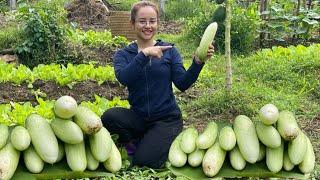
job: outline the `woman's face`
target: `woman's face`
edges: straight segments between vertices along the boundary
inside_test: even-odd
[[[157,14],[155,10],[151,7],[149,6],[145,6],[147,7],[142,7],[137,11],[137,15],[134,23],[133,24],[134,30],[136,31],[137,37],[138,39],[145,40],[151,40],[156,34],[158,27],[158,23]]]

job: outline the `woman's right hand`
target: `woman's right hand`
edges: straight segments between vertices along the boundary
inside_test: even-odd
[[[173,47],[171,46],[151,46],[153,47],[148,47],[142,50],[142,52],[143,52],[145,56],[150,56],[160,58],[163,56],[163,51],[169,49]]]

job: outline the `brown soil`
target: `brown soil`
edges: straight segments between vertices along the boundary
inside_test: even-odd
[[[0,100],[0,104],[6,104],[11,101],[16,102],[26,102],[30,101],[32,104],[36,104],[36,100],[35,93],[31,91],[39,90],[46,95],[38,95],[44,99],[44,100],[49,99],[51,100],[56,99],[63,95],[69,95],[75,98],[78,102],[87,101],[95,101],[94,94],[95,94],[110,100],[117,96],[121,97],[121,99],[125,99],[127,97],[127,93],[126,89],[117,82],[106,82],[100,85],[92,81],[88,81],[80,82],[74,85],[71,90],[68,86],[58,86],[55,82],[49,81],[43,81],[39,80],[33,83],[33,89],[29,89],[26,83],[19,85],[14,85],[10,83],[0,83],[0,93],[1,91]]]
[[[95,29],[105,29],[109,24],[109,20],[108,15],[109,17],[110,12],[108,8],[102,1],[96,0],[75,0],[68,4],[67,4],[65,8],[68,12],[67,17],[70,22],[77,22],[80,27],[85,30],[94,28]]]
[[[165,22],[167,21],[162,21],[161,23],[160,21],[159,33],[168,34],[177,34],[181,33],[183,25],[184,24],[177,22],[173,21]]]
[[[114,54],[117,49],[115,47],[99,46],[95,47],[84,45],[74,45],[70,43],[67,47],[67,52],[77,58],[77,63],[83,64],[81,63],[90,63],[88,62],[93,61],[97,62],[97,65],[99,65],[103,66],[108,65],[113,66],[112,62],[112,58]]]

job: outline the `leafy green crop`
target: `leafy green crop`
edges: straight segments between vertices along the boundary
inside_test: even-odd
[[[111,33],[111,32],[106,30],[101,32],[90,30],[85,32],[78,29],[74,30],[70,28],[68,29],[67,30],[67,34],[70,41],[77,44],[99,47],[99,46],[114,47],[121,47],[128,44],[129,42],[125,37],[121,36],[117,36],[113,37]]]
[[[124,107],[129,108],[129,104],[128,101],[124,100],[122,100],[118,97],[116,97],[111,101],[110,101],[105,98],[99,97],[98,95],[94,95],[95,98],[95,102],[82,102],[81,105],[82,105],[89,108],[93,111],[99,116],[100,116],[108,109],[114,107]]]
[[[36,97],[38,105],[34,106],[29,102],[20,103],[16,102],[10,102],[10,104],[0,104],[0,124],[5,124],[9,125],[14,124],[24,125],[26,119],[31,113],[36,113],[40,115],[49,120],[53,119],[55,116],[53,110],[55,100],[46,100],[46,101],[39,97]],[[122,100],[118,97],[116,97],[111,101],[101,97],[95,95],[95,102],[81,102],[80,104],[84,106],[88,107],[92,110],[100,117],[103,113],[103,112],[110,108],[115,107],[124,107],[128,108],[129,104],[127,100]]]
[[[71,88],[74,83],[87,80],[91,80],[96,81],[99,85],[106,81],[115,81],[114,69],[110,66],[98,66],[96,67],[92,64],[81,64],[79,65],[67,64],[67,66],[56,64],[45,65],[41,64],[36,67],[32,70],[25,66],[20,64],[17,68],[12,64],[8,64],[4,62],[0,61],[0,83],[8,82],[12,82],[15,84],[20,84],[24,82],[31,84],[36,80],[53,81],[63,86],[67,85]]]

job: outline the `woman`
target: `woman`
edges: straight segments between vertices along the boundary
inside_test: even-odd
[[[175,137],[182,131],[182,126],[181,113],[174,96],[172,88],[172,81],[179,90],[184,91],[190,87],[197,79],[203,65],[195,56],[193,62],[187,72],[183,66],[181,57],[177,50],[172,44],[153,39],[156,34],[159,23],[159,11],[154,3],[147,1],[142,1],[133,5],[131,12],[131,24],[137,35],[137,40],[126,47],[116,52],[114,56],[114,67],[117,80],[128,88],[129,94],[128,98],[131,108],[112,108],[105,112],[101,118],[105,127],[113,134],[119,134],[119,143],[125,143],[127,150],[131,144],[132,156],[132,165],[147,166],[153,168],[160,168],[166,160],[170,146]],[[211,44],[207,55],[209,60],[214,51]]]

